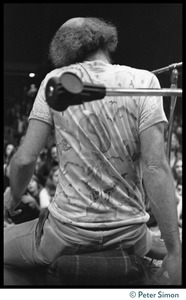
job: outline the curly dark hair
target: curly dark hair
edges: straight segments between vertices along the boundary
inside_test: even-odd
[[[110,54],[115,51],[117,46],[118,40],[118,36],[116,27],[112,24],[99,18],[88,18],[83,18],[83,23],[79,26],[62,26],[58,29],[51,42],[49,48],[49,58],[53,65],[57,68],[84,61],[88,55],[96,51],[100,50],[104,52],[111,62]]]

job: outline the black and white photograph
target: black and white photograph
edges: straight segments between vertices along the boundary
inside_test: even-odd
[[[104,289],[111,290],[116,288],[123,290],[123,299],[162,298],[182,298],[184,283],[182,272],[182,98],[182,34],[183,28],[182,3],[4,3],[4,150],[3,154],[4,194],[4,272],[2,289],[7,291],[13,288],[46,289],[46,294],[51,289]],[[86,298],[92,299],[88,292]]]

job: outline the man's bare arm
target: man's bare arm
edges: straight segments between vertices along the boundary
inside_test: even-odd
[[[170,167],[167,159],[165,154],[164,145],[164,127],[163,123],[159,123],[143,131],[140,136],[141,144],[142,157],[143,167],[143,178],[145,187],[152,211],[158,223],[161,232],[168,250],[169,251],[175,250],[175,248],[179,242],[179,233],[177,213],[177,205],[175,195],[175,191],[173,179]]]
[[[20,198],[24,192],[34,172],[36,161],[40,152],[46,143],[48,137],[51,131],[52,126],[44,122],[37,120],[31,119],[23,142],[13,157],[10,164],[10,184],[12,197],[12,201],[8,204],[11,206],[11,210],[15,208],[20,202]]]
[[[170,267],[174,264],[176,259],[177,259],[178,272],[170,270],[170,276],[174,277],[174,279],[180,282],[180,278],[179,278],[181,270],[180,262],[181,256],[181,243],[179,235],[178,219],[177,214],[177,205],[175,197],[175,191],[173,179],[170,167],[165,153],[164,138],[164,123],[159,123],[143,131],[140,136],[143,170],[143,178],[145,187],[152,211],[156,219],[166,246],[168,253],[168,257],[170,258],[168,267]],[[173,276],[177,275],[177,278]]]

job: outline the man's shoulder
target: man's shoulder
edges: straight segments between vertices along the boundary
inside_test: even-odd
[[[49,72],[48,72],[46,76],[53,76],[57,75],[56,76],[60,75],[65,72],[70,71],[74,71],[72,70],[77,71],[80,69],[78,65],[79,64],[72,64],[68,66],[66,66],[59,68],[54,69]]]
[[[154,74],[150,71],[145,69],[137,68],[125,65],[113,65],[116,69],[117,71],[117,69],[124,72],[129,73],[135,76],[141,76],[152,77]]]
[[[88,69],[88,70],[91,74],[95,72],[101,74],[99,73],[108,74],[112,74],[113,78],[118,72],[120,76],[118,77],[122,80],[128,78],[128,80],[132,80],[135,86],[141,85],[148,86],[155,76],[153,73],[145,69],[142,69],[129,66],[125,65],[115,64],[103,64],[103,62],[102,61],[99,67],[99,62],[97,60],[95,67],[92,61],[84,64],[82,62],[80,67],[79,64],[74,64],[60,68],[55,69],[51,71],[47,74],[45,78],[45,82],[47,82],[50,78],[54,77],[58,77],[59,78],[63,73],[67,72],[71,72],[75,74],[79,77],[81,78],[86,74],[85,70]],[[83,64],[84,68],[81,67]],[[91,67],[89,66],[90,64],[91,62]]]
[[[81,77],[81,73],[80,69],[77,64],[71,64],[73,65],[66,66],[59,68],[54,69],[47,73],[44,79],[44,83],[46,86],[46,84],[50,78],[59,78],[62,74],[66,72],[70,72],[75,74],[80,77]]]
[[[152,82],[153,82],[157,79],[155,79],[155,75],[151,72],[145,69],[142,69],[129,66],[125,65],[113,65],[113,69],[112,72],[113,76],[117,76],[117,80],[121,81],[119,82],[124,82],[128,85],[134,87],[146,88],[150,86]]]
[[[63,67],[61,68],[57,68],[52,70],[46,74],[45,79],[48,79],[52,77],[59,77],[62,73],[66,71],[67,67]]]

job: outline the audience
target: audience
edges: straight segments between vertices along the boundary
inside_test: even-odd
[[[4,157],[4,172],[5,170],[8,165],[11,158],[15,152],[16,150],[15,146],[11,143],[9,143],[5,146]]]
[[[182,180],[178,181],[178,182],[176,186],[176,193],[177,205],[178,221],[179,226],[182,228]]]
[[[27,187],[27,194],[28,196],[33,198],[36,201],[38,209],[40,210],[47,207],[50,203],[50,196],[45,187],[43,187],[38,177],[34,174],[30,182]]]
[[[48,177],[45,185],[46,189],[50,195],[51,201],[54,196],[58,182],[58,173],[59,169],[58,165],[56,166],[54,166],[51,170]]]
[[[174,163],[172,167],[172,172],[174,180],[175,186],[176,187],[179,181],[180,183],[182,180],[182,158],[177,158]]]
[[[41,152],[39,156],[38,157],[35,168],[35,173],[40,180],[41,184],[44,186],[45,186],[46,180],[48,176],[51,169],[48,164],[48,152],[51,150],[49,150],[45,147]]]
[[[177,152],[178,152],[180,148],[180,144],[177,136],[174,130],[172,133],[171,145],[170,160],[170,166],[172,167],[174,164],[176,160],[177,156]]]
[[[12,157],[16,150],[15,146],[12,144],[7,144],[6,148],[5,146],[4,164],[3,169],[4,167],[4,192],[9,186],[9,170],[11,157]]]
[[[57,152],[57,148],[55,143],[54,142],[51,146],[50,150],[49,150],[48,165],[48,166],[50,169],[51,171],[52,167],[59,165],[58,164],[58,159]]]

